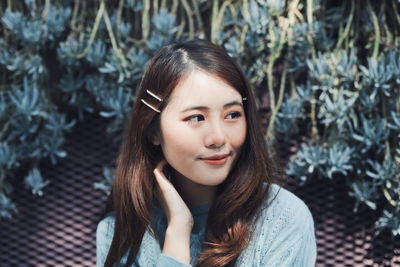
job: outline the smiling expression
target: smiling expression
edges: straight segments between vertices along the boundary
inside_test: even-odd
[[[178,83],[171,94],[169,102],[161,114],[161,137],[154,142],[161,145],[165,159],[180,175],[198,184],[212,186],[219,185],[225,180],[236,161],[246,137],[246,121],[241,94],[226,82],[214,75],[198,70],[194,70]]]

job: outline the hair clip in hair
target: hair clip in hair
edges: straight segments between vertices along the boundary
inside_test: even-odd
[[[141,99],[141,102],[145,104],[147,106],[153,110],[158,113],[160,113],[160,110],[154,107],[147,102],[143,99]],[[154,98],[161,102],[162,102],[162,99],[155,94],[150,91],[151,90],[146,90],[147,93]]]
[[[144,100],[142,98],[141,101],[143,103],[150,108],[158,113],[160,113],[160,110],[159,110],[152,106]]]
[[[161,102],[162,100],[162,99],[153,93],[149,90],[146,90],[147,93],[156,99]]]

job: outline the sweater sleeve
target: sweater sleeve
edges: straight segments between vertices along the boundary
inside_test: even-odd
[[[114,220],[112,217],[108,217],[99,222],[97,227],[96,234],[96,267],[103,267],[113,238],[114,224]],[[146,239],[145,245],[147,248],[142,250],[142,252],[137,254],[141,254],[142,259],[137,260],[145,266],[149,266],[150,262],[157,263],[153,266],[162,267],[191,267],[191,265],[188,265],[177,260],[162,253],[158,253],[158,255],[150,253],[161,250],[158,248],[150,248],[147,246],[153,246],[158,244],[153,240]],[[121,262],[125,262],[125,256]],[[152,254],[154,255],[147,255]],[[132,265],[135,266],[135,264]]]
[[[113,236],[113,228],[114,222],[112,218],[111,217],[107,217],[101,221],[100,222],[97,227],[96,234],[96,266],[99,267],[103,267],[110,247]]]
[[[314,229],[314,222],[311,214],[304,202],[291,193],[289,193],[288,198],[284,202],[289,204],[284,206],[274,222],[275,225],[272,225],[268,231],[276,233],[270,234],[271,239],[264,243],[263,247],[269,247],[261,258],[262,258],[260,266],[280,266],[284,267],[288,266],[301,267],[308,267],[315,266],[316,258],[316,243]]]

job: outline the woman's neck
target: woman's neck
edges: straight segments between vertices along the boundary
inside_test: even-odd
[[[214,200],[216,196],[216,193],[218,186],[210,186],[198,184],[185,177],[179,173],[175,171],[173,171],[172,177],[171,181],[178,192],[182,198],[185,202],[187,206],[191,208],[204,205],[211,204]]]

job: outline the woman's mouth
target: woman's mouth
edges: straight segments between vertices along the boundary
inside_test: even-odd
[[[224,165],[227,161],[230,154],[221,154],[219,155],[214,155],[210,157],[200,158],[206,163],[212,165]]]

